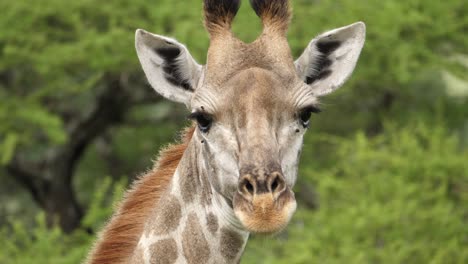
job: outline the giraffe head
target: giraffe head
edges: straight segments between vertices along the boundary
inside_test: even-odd
[[[139,59],[150,83],[156,91],[168,99],[185,104],[191,111],[191,116],[199,125],[192,140],[197,140],[203,160],[202,164],[210,174],[209,181],[214,190],[231,206],[237,218],[246,230],[257,233],[275,233],[286,226],[296,208],[296,203],[292,189],[296,181],[299,158],[304,134],[309,126],[311,113],[319,113],[319,98],[339,88],[352,73],[364,43],[365,25],[361,22],[326,32],[313,39],[295,62],[286,39],[286,34],[291,15],[288,0],[251,0],[252,7],[262,20],[263,32],[253,43],[245,43],[236,38],[229,29],[240,5],[240,0],[204,0],[205,26],[211,37],[206,66],[198,65],[185,46],[170,38],[152,34],[142,30],[136,31],[136,47]]]

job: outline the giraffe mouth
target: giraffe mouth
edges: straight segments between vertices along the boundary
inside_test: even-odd
[[[289,222],[296,208],[296,201],[293,192],[288,188],[276,198],[270,193],[264,193],[253,196],[250,200],[246,198],[238,193],[235,194],[233,202],[234,210],[235,214],[243,225],[245,229],[251,232],[259,234],[274,234],[279,232],[285,228]]]

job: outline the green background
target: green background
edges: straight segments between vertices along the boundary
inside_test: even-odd
[[[306,136],[296,189],[299,207],[287,230],[275,237],[253,237],[248,244],[241,263],[468,263],[468,4],[463,0],[428,1],[422,0],[362,1],[340,0],[296,0],[292,2],[294,17],[287,36],[293,53],[297,57],[314,36],[326,30],[361,21],[367,24],[366,43],[353,76],[339,91],[323,100],[324,112],[311,118],[311,127]],[[141,0],[77,1],[49,0],[0,1],[0,168],[0,263],[79,263],[83,260],[93,241],[132,179],[150,167],[160,147],[175,140],[177,131],[187,125],[185,108],[162,100],[153,93],[146,83],[134,49],[134,31],[139,28],[175,38],[186,45],[198,62],[203,63],[209,42],[207,33],[202,28],[202,1]],[[45,196],[56,187],[42,185],[61,181],[63,174],[53,171],[61,165],[58,153],[74,142],[77,134],[70,132],[97,109],[100,94],[105,92],[118,99],[111,110],[118,118],[98,122],[104,126],[93,135],[73,164],[68,183],[83,213],[76,226],[65,232],[58,225],[50,226],[50,218],[54,218],[34,196],[17,173],[12,173],[12,164],[35,164],[23,167],[35,173],[29,179]],[[232,28],[243,41],[253,41],[261,31],[260,22],[245,0]]]

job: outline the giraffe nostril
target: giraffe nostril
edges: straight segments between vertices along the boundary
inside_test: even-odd
[[[271,175],[272,179],[270,181],[270,189],[269,189],[273,194],[281,192],[285,187],[285,185],[284,180],[282,175],[278,173],[274,173]]]
[[[282,173],[278,172],[274,172],[269,174],[263,174],[260,176],[249,174],[244,174],[241,178],[238,185],[238,191],[242,196],[248,200],[254,199],[255,196],[266,194],[271,194],[276,196],[280,194],[285,190],[286,186]]]
[[[240,182],[238,188],[245,198],[251,199],[254,195],[255,191],[255,183],[251,181],[254,181],[252,180],[250,175],[245,175]]]
[[[245,188],[248,193],[252,195],[254,194],[254,188],[252,184],[248,181],[247,181],[245,185]]]
[[[271,192],[272,190],[273,194],[279,185],[279,181],[277,176],[272,183],[271,188]]]

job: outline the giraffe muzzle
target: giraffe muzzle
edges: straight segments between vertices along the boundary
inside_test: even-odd
[[[253,197],[264,194],[271,194],[274,198],[278,198],[278,197],[282,192],[286,191],[286,186],[285,181],[283,175],[279,172],[274,172],[264,177],[257,177],[250,174],[246,174],[242,176],[239,182],[238,189],[240,194],[247,200],[251,201],[255,198]]]
[[[286,183],[284,177],[281,172],[276,171],[269,173],[244,173],[240,178],[237,192],[234,196],[233,204],[234,208],[234,212],[246,229],[251,232],[267,234],[276,233],[282,230],[288,223],[296,208],[296,202],[292,190]]]

